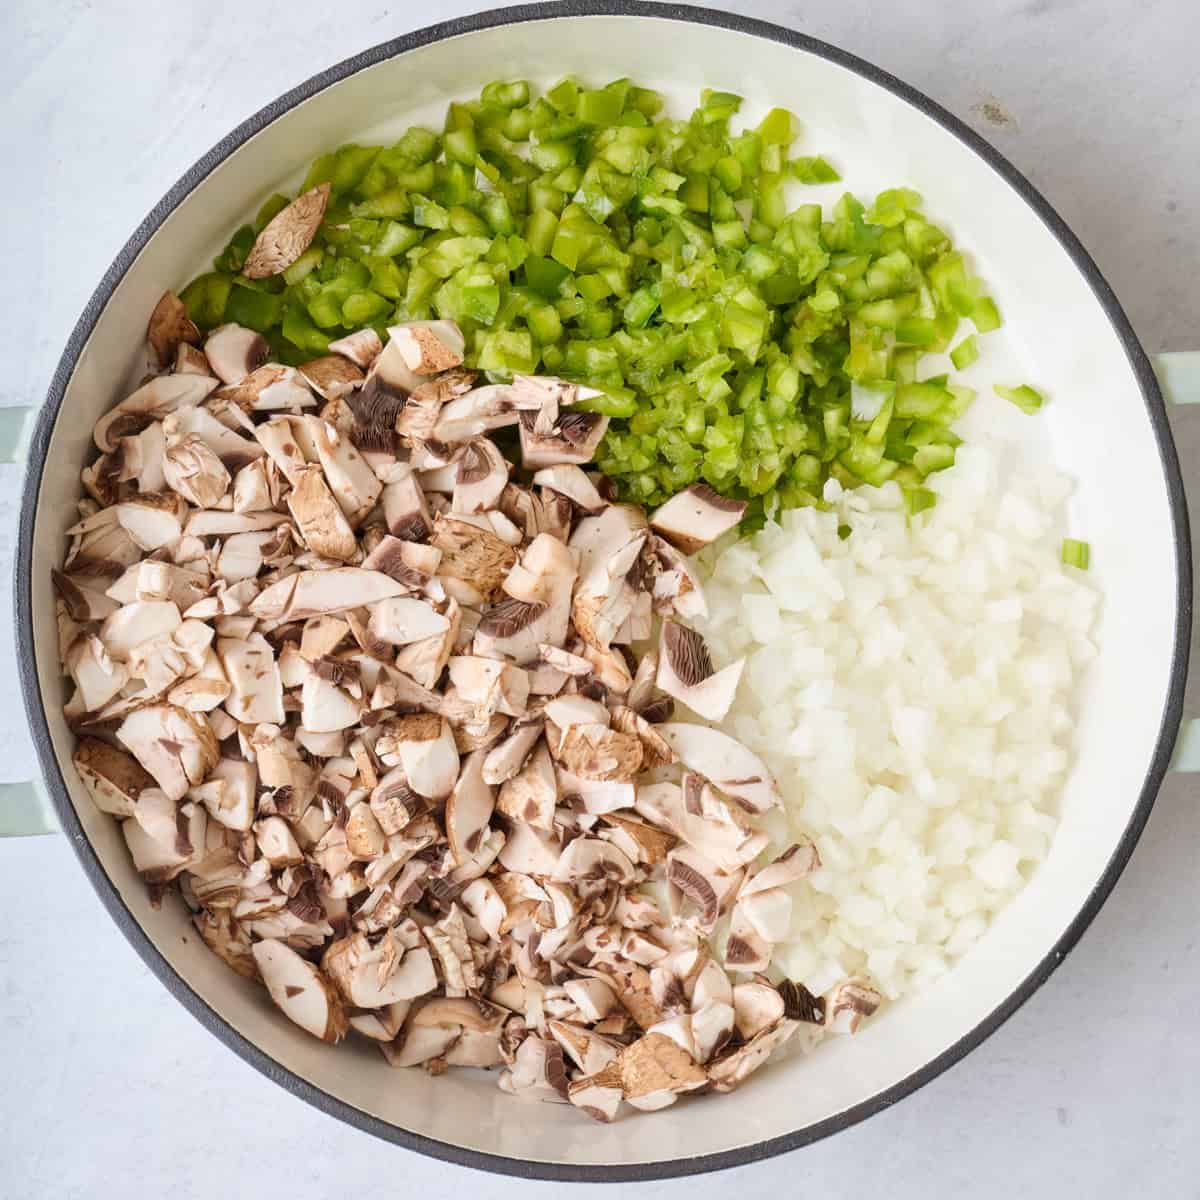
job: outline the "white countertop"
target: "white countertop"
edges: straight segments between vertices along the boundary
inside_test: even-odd
[[[624,1188],[637,1196],[847,1196],[886,1193],[894,1200],[968,1192],[972,1196],[1199,1196],[1200,972],[1196,911],[1200,908],[1200,789],[1195,776],[1168,781],[1130,866],[1089,933],[1051,981],[1001,1030],[953,1070],[886,1113],[819,1145],[727,1175]],[[0,1196],[31,1200],[120,1195],[186,1199],[285,1193],[293,1200],[362,1195],[549,1197],[568,1188],[495,1179],[412,1155],[333,1121],[267,1081],[216,1041],[166,993],[109,920],[61,837],[0,842]],[[120,245],[171,183],[238,121],[318,69],[419,25],[472,10],[475,3],[386,4],[385,0],[6,0],[0,20],[0,70],[5,82],[5,219],[0,226],[6,281],[0,306],[0,405],[37,403],[77,314]],[[1098,260],[1149,350],[1200,348],[1200,82],[1195,65],[1200,9],[1174,0],[978,1],[955,5],[764,0],[737,8],[832,41],[881,65],[934,97],[983,132],[1041,188]],[[0,647],[0,779],[26,779],[34,768],[7,637]],[[0,581],[9,588],[18,471],[0,467]],[[1181,427],[1185,463],[1200,464],[1200,411]],[[12,600],[0,594],[5,625]]]

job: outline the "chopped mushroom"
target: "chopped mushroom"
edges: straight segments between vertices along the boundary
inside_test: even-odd
[[[215,328],[203,342],[169,293],[147,331],[160,370],[100,420],[68,556],[54,579],[62,664],[75,689],[65,715],[81,734],[75,767],[98,808],[118,819],[135,868],[154,889],[176,882],[205,945],[245,978],[259,978],[292,1022],[329,1042],[354,1029],[396,1066],[497,1068],[504,1092],[576,1106],[595,1119],[613,1120],[623,1104],[649,1112],[690,1091],[729,1090],[757,1067],[796,1024],[850,1032],[879,1000],[869,983],[846,979],[822,999],[763,974],[790,925],[793,885],[820,864],[806,840],[756,869],[771,838],[750,820],[781,802],[764,762],[718,729],[670,721],[675,700],[712,721],[729,711],[742,664],[714,671],[701,638],[684,623],[705,612],[697,577],[684,555],[734,525],[742,507],[694,487],[653,514],[611,501],[611,484],[585,466],[605,433],[608,418],[572,406],[596,393],[572,382],[530,375],[476,388],[459,327],[440,319],[353,332],[298,368],[270,362],[265,338],[236,324]],[[246,264],[251,278],[275,276],[306,248],[331,196],[324,184],[290,204],[262,231]],[[521,439],[520,464],[501,449]]]
[[[100,810],[120,818],[133,817],[139,796],[144,789],[155,787],[155,781],[132,756],[96,738],[83,738],[74,754],[74,765],[92,800]]]
[[[188,315],[186,307],[174,293],[165,291],[150,316],[147,332],[147,339],[159,369],[172,365],[179,346],[197,343],[200,338],[200,331]]]
[[[218,382],[215,378],[197,375],[158,375],[145,383],[124,400],[101,417],[94,429],[94,441],[100,452],[112,452],[118,448],[119,440],[136,434],[154,421],[159,421],[179,409],[198,405],[214,390]]]
[[[453,321],[444,320],[414,321],[388,328],[390,344],[394,344],[410,370],[419,375],[431,375],[460,366],[465,352],[465,340],[460,329]]]
[[[745,514],[748,503],[721,496],[706,484],[698,483],[678,493],[657,509],[650,519],[651,527],[686,554],[693,554],[739,524]]]
[[[304,193],[275,215],[261,231],[246,258],[242,272],[247,278],[256,279],[279,275],[299,258],[309,246],[324,216],[331,192],[330,183],[322,183]]]
[[[693,630],[669,619],[663,622],[657,680],[658,688],[685,704],[700,716],[715,721],[723,719],[731,706],[746,660],[740,659],[718,672],[714,670],[708,650],[702,637]]]
[[[319,970],[283,942],[275,939],[265,939],[254,944],[252,950],[255,963],[272,999],[292,1021],[322,1041],[336,1042],[344,1036],[348,1027],[343,1007],[334,990]]]
[[[224,324],[212,330],[205,340],[204,353],[213,371],[225,386],[238,384],[266,363],[270,354],[270,348],[265,338],[257,332],[235,324]]]
[[[882,1000],[881,993],[862,980],[852,979],[839,984],[825,1000],[825,1029],[837,1033],[855,1033],[864,1019],[872,1015],[878,1008]]]

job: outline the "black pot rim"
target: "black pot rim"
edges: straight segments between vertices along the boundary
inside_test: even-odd
[[[1192,612],[1191,550],[1183,484],[1163,401],[1153,369],[1117,299],[1087,251],[1036,188],[992,146],[947,110],[885,71],[849,53],[801,33],[733,13],[639,0],[564,0],[489,11],[434,25],[373,47],[310,78],[252,116],[195,163],[154,208],[118,254],[83,311],[57,367],[31,441],[21,509],[14,595],[20,676],[27,714],[50,797],[84,870],[117,925],[165,986],[202,1024],[260,1072],[324,1112],[386,1140],[446,1162],[517,1177],[575,1182],[619,1182],[664,1179],[736,1167],[795,1149],[847,1128],[890,1106],[941,1074],[989,1036],[1047,980],[1095,917],[1127,863],[1145,825],[1169,762],[1182,717]],[[826,1120],[780,1136],[719,1153],[637,1164],[578,1165],[527,1161],[471,1150],[404,1130],[337,1099],[286,1068],[241,1035],[176,973],[125,905],[83,831],[69,797],[51,741],[34,660],[31,579],[35,509],[51,433],[81,351],[114,290],[144,245],[183,199],[239,146],[296,105],[355,73],[410,50],[459,35],[517,23],[584,16],[674,19],[748,34],[820,56],[874,82],[933,119],[986,162],[1016,190],[1063,246],[1103,307],[1135,373],[1156,439],[1172,511],[1176,544],[1177,622],[1172,670],[1156,746],[1131,818],[1105,869],[1074,920],[1048,954],[1002,1004],[950,1048],[887,1090]]]

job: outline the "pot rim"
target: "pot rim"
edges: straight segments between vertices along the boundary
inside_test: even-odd
[[[20,512],[14,595],[19,671],[26,712],[50,798],[85,872],[116,924],[160,981],[213,1034],[263,1074],[327,1114],[381,1138],[439,1160],[503,1175],[569,1182],[625,1182],[667,1179],[736,1167],[799,1148],[847,1128],[903,1099],[956,1063],[1004,1023],[1053,973],[1101,909],[1136,846],[1167,770],[1182,717],[1193,605],[1190,536],[1182,477],[1164,403],[1153,368],[1110,286],[1076,236],[1038,190],[995,148],[946,109],[891,74],[850,53],[802,33],[735,13],[641,0],[562,0],[495,9],[432,25],[372,47],[309,78],[257,112],[210,149],[168,191],[130,237],[104,275],[75,326],[56,369],[31,438]],[[164,221],[201,182],[247,140],[294,107],[357,72],[414,49],[462,35],[527,22],[590,16],[664,19],[703,25],[766,39],[824,58],[882,87],[931,118],[994,169],[1021,196],[1063,247],[1100,303],[1130,362],[1156,439],[1171,511],[1176,544],[1177,612],[1172,668],[1157,741],[1137,803],[1106,867],[1061,938],[1012,993],[951,1047],[884,1091],[827,1119],[780,1136],[721,1152],[630,1164],[581,1165],[517,1159],[458,1146],[403,1129],[338,1099],[282,1065],[237,1031],[178,975],[125,904],[85,834],[72,805],[51,740],[33,652],[32,583],[33,534],[37,502],[51,435],[66,391],[82,351],[120,280]]]

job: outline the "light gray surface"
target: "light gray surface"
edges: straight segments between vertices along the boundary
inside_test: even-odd
[[[1200,825],[1195,777],[1168,783],[1128,871],[1078,950],[1013,1020],[962,1064],[893,1110],[816,1147],[726,1176],[628,1188],[636,1196],[688,1197],[864,1194],[884,1189],[897,1200],[969,1191],[974,1197],[1199,1195],[1195,1114],[1200,1105],[1200,955],[1195,942]],[[0,1063],[0,1195],[32,1200],[106,1195],[200,1197],[287,1192],[294,1200],[356,1194],[551,1196],[565,1188],[498,1181],[410,1155],[333,1122],[262,1079],[209,1035],[167,995],[108,920],[61,838],[0,844]],[[5,215],[0,234],[7,279],[0,307],[0,404],[36,403],[79,310],[121,244],[170,183],[237,122],[322,66],[424,23],[471,10],[472,4],[387,5],[380,0],[179,0],[92,4],[82,0],[7,0],[0,15],[0,70],[5,97]],[[1200,344],[1200,89],[1194,49],[1200,41],[1200,11],[1177,0],[936,4],[906,0],[881,5],[773,0],[740,8],[837,43],[898,74],[979,128],[1046,193],[1098,260],[1150,350]],[[10,682],[0,709],[0,779],[25,778],[33,769],[7,638],[0,648],[0,678]],[[0,579],[9,587],[18,473],[0,468]],[[1183,432],[1188,463],[1200,465],[1200,429],[1193,413]]]

